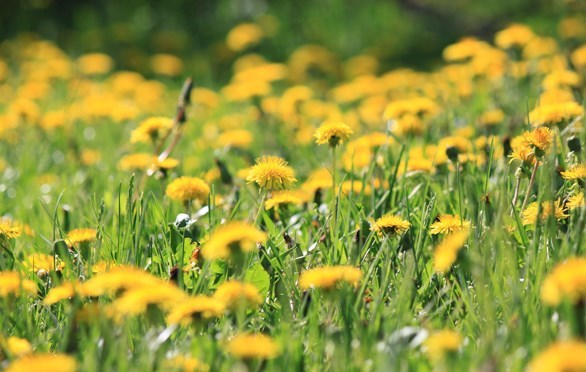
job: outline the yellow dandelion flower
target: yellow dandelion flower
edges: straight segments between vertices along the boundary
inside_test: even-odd
[[[554,202],[550,201],[545,201],[541,203],[541,208],[538,202],[534,202],[528,205],[522,213],[521,218],[523,225],[534,225],[538,220],[545,221],[548,217],[553,215],[557,220],[561,220],[567,218],[568,216],[565,211],[561,202],[558,200]],[[541,213],[539,214],[539,209],[541,209]]]
[[[11,336],[6,339],[6,349],[12,356],[17,357],[22,357],[29,354],[33,353],[33,347],[27,339]],[[2,344],[2,339],[0,336],[0,344]]]
[[[344,283],[354,286],[358,285],[359,282],[362,277],[362,271],[357,268],[349,266],[326,266],[307,270],[300,275],[299,282],[299,286],[303,289],[318,288],[327,290],[332,289]]]
[[[255,307],[261,304],[263,300],[258,290],[254,285],[233,280],[230,280],[220,285],[212,297],[225,304],[229,308],[233,309],[243,307]]]
[[[125,171],[136,170],[143,170],[148,168],[152,164],[153,156],[152,154],[144,153],[134,153],[136,154],[131,154],[123,156],[118,162],[118,166],[121,170]]]
[[[535,150],[535,153],[538,157],[548,150],[554,139],[554,134],[552,130],[546,127],[539,127],[530,132],[524,132],[523,135],[524,140]]]
[[[8,217],[0,217],[0,238],[3,237],[10,239],[19,237],[22,233],[22,225],[13,221],[13,220]]]
[[[246,179],[247,183],[256,182],[260,188],[271,190],[278,190],[287,188],[297,181],[294,176],[294,172],[292,168],[288,166],[286,161],[280,157],[272,156],[264,156],[256,160],[256,164],[251,168]]]
[[[437,217],[436,222],[432,223],[430,227],[430,234],[440,234],[451,233],[459,231],[469,230],[471,225],[470,221],[464,220],[459,216],[455,215],[449,215],[445,214]]]
[[[144,314],[149,306],[157,306],[165,310],[170,310],[177,302],[183,302],[188,298],[186,293],[171,283],[159,283],[158,285],[134,288],[128,290],[112,303],[112,311],[117,317],[133,315]]]
[[[183,301],[172,306],[167,317],[167,324],[181,324],[186,325],[192,322],[192,321],[205,320],[222,316],[226,308],[224,303],[213,297],[198,295],[200,296],[191,297]]]
[[[273,208],[277,208],[283,205],[301,205],[309,200],[309,196],[306,192],[299,190],[292,191],[286,190],[281,191],[277,191],[272,193],[270,197],[266,200],[265,204],[265,208],[268,210]]]
[[[196,200],[200,201],[202,204],[206,202],[210,193],[210,187],[204,180],[194,177],[180,177],[171,182],[166,189],[166,195],[170,198],[174,200],[185,202]]]
[[[90,53],[82,56],[77,60],[77,64],[80,72],[86,75],[93,75],[104,74],[110,71],[114,65],[112,58],[104,54],[100,53]]]
[[[5,371],[8,372],[40,371],[47,372],[75,372],[77,369],[77,362],[74,358],[65,354],[32,354],[18,359],[9,364]]]
[[[80,244],[89,243],[95,241],[97,237],[97,230],[89,228],[81,228],[79,229],[74,229],[68,232],[67,236],[65,240],[68,246],[72,247]]]
[[[520,47],[524,46],[530,42],[535,36],[532,30],[527,26],[520,24],[513,24],[505,29],[498,32],[495,36],[495,43],[499,48],[506,49],[517,46]]]
[[[536,162],[535,155],[533,148],[524,140],[523,136],[519,136],[512,139],[511,144],[511,148],[510,161],[518,160],[528,165],[532,165]]]
[[[437,272],[445,273],[450,269],[456,260],[459,251],[465,244],[469,235],[469,230],[464,230],[448,234],[434,250],[434,267]]]
[[[183,61],[179,58],[175,56],[167,54],[156,54],[151,57],[150,62],[150,66],[153,72],[160,75],[171,76],[171,77],[180,75],[183,70]]]
[[[494,109],[496,110],[492,110],[485,112],[480,116],[479,121],[482,125],[487,126],[492,126],[500,124],[504,121],[505,117],[505,115],[503,111],[499,109]]]
[[[572,119],[584,114],[584,107],[573,101],[564,101],[560,102],[554,102],[540,105],[529,113],[529,122],[535,127],[543,125],[555,125]]]
[[[552,272],[548,274],[543,283],[541,290],[541,298],[547,304],[553,306],[559,305],[564,298],[575,304],[586,299],[586,258],[578,257],[568,259],[564,262],[557,265]]]
[[[39,253],[34,253],[26,256],[23,262],[24,270],[28,273],[33,272],[40,276],[45,275],[52,271],[61,271],[65,266],[65,262],[60,261],[56,256]]]
[[[20,274],[16,272],[6,271],[4,272],[0,272],[0,297],[6,297],[10,295],[18,295],[24,292],[30,294],[34,294],[37,292],[37,288],[34,282],[30,280],[26,279],[21,279]]]
[[[86,296],[85,286],[84,283],[76,282],[68,282],[61,285],[51,288],[43,300],[43,304],[48,306],[56,303],[63,300],[69,299],[77,295],[80,296]]]
[[[271,337],[261,334],[241,334],[232,338],[226,345],[226,351],[233,356],[242,359],[272,359],[279,355],[280,352],[277,344]]]
[[[353,131],[346,123],[337,121],[325,121],[316,131],[314,135],[317,145],[327,144],[331,147],[335,147],[343,142],[348,140],[353,133]]]
[[[567,170],[561,172],[562,177],[567,180],[569,180],[586,179],[586,164],[575,164]]]
[[[244,50],[259,43],[262,39],[264,37],[264,33],[261,27],[255,24],[249,23],[242,23],[233,28],[228,34],[226,38],[226,44],[230,50],[237,52]]]
[[[399,235],[403,233],[408,230],[411,225],[409,222],[396,215],[388,213],[379,218],[371,224],[370,230],[375,232],[381,237],[385,235]]]
[[[528,367],[528,371],[533,372],[557,372],[580,371],[586,370],[586,343],[581,340],[569,340],[567,341],[560,341],[551,345],[535,357],[530,363]]]
[[[580,192],[568,198],[567,204],[566,204],[569,210],[577,209],[578,208],[585,207],[586,205],[586,200],[583,192]]]
[[[432,360],[437,360],[441,359],[449,352],[457,352],[462,343],[462,336],[454,331],[448,330],[442,330],[432,333],[424,342],[424,348],[426,352]]]
[[[165,137],[173,126],[173,120],[169,118],[163,117],[150,117],[139,124],[139,126],[131,132],[131,143],[141,143],[156,142],[160,138]]]
[[[120,265],[114,262],[110,262],[101,260],[92,265],[91,269],[93,274],[98,274],[105,273],[111,270],[120,266]]]
[[[212,234],[207,242],[203,246],[201,253],[203,257],[210,260],[217,259],[227,259],[234,251],[240,251],[246,253],[256,250],[256,243],[264,244],[267,239],[267,235],[263,232],[252,225],[244,222],[233,221],[218,227]]]
[[[86,295],[92,297],[98,297],[107,294],[112,294],[129,290],[135,288],[157,286],[164,283],[162,279],[154,276],[142,269],[128,266],[122,266],[113,268],[109,271],[95,276],[84,282],[84,290]]]
[[[185,372],[205,372],[209,371],[209,366],[205,364],[199,360],[190,356],[177,355],[171,358],[164,363],[165,369],[174,370],[179,370]]]
[[[253,136],[251,132],[247,130],[239,129],[237,130],[233,130],[222,133],[218,138],[217,141],[219,147],[229,147],[243,149],[248,149],[253,141]]]

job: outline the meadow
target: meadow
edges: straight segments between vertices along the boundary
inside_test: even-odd
[[[282,61],[272,61],[256,49],[272,37],[277,18],[238,24],[227,33],[219,56],[231,60],[228,83],[215,87],[201,85],[199,77],[185,74],[189,62],[169,53],[152,54],[141,61],[150,75],[116,68],[114,58],[99,51],[72,57],[53,42],[28,34],[1,42],[0,55],[0,370],[12,371],[316,371],[469,370],[492,371],[586,371],[586,231],[584,98],[586,91],[586,21],[568,16],[556,25],[556,34],[545,35],[516,22],[485,39],[467,36],[443,49],[442,62],[429,72],[406,67],[387,70],[375,55],[364,53],[345,59],[320,44],[300,45]]]

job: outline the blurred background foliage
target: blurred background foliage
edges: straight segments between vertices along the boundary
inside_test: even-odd
[[[73,56],[95,51],[106,52],[115,58],[117,69],[131,69],[148,74],[148,68],[144,65],[145,57],[154,53],[168,53],[182,57],[189,71],[201,77],[204,82],[223,81],[229,76],[230,64],[234,56],[226,49],[224,41],[227,32],[241,22],[255,21],[273,36],[258,47],[258,51],[269,60],[284,61],[296,47],[309,43],[320,44],[330,49],[342,59],[362,53],[375,55],[385,68],[408,65],[422,70],[432,67],[441,59],[441,49],[467,34],[487,39],[497,30],[513,22],[525,22],[541,34],[554,34],[557,23],[562,17],[586,10],[586,0],[389,0],[281,0],[277,1],[257,0],[167,0],[163,1],[121,0],[1,0],[0,22],[3,40],[25,33],[31,33],[56,42]]]

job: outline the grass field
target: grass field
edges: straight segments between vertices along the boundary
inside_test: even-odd
[[[352,370],[361,371],[417,370],[552,371],[586,370],[586,240],[584,96],[586,92],[586,22],[579,18],[564,18],[556,34],[543,35],[516,23],[483,40],[468,37],[443,49],[443,61],[434,71],[420,72],[406,68],[384,71],[375,55],[361,54],[346,60],[320,45],[301,45],[283,61],[273,62],[254,51],[271,37],[275,18],[233,27],[217,57],[232,63],[230,81],[222,87],[207,88],[185,75],[189,62],[169,54],[155,54],[140,61],[149,75],[115,69],[112,57],[98,52],[71,57],[53,43],[27,35],[3,42],[0,51],[0,278],[0,371],[168,371]]]

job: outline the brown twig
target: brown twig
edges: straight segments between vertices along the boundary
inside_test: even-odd
[[[193,86],[193,82],[191,78],[188,78],[185,82],[182,89],[178,102],[177,107],[177,113],[174,119],[173,131],[174,135],[172,140],[164,151],[158,156],[158,160],[161,161],[165,160],[171,153],[177,145],[181,139],[183,124],[187,121],[186,114],[186,110],[187,106],[191,103],[191,93]]]

